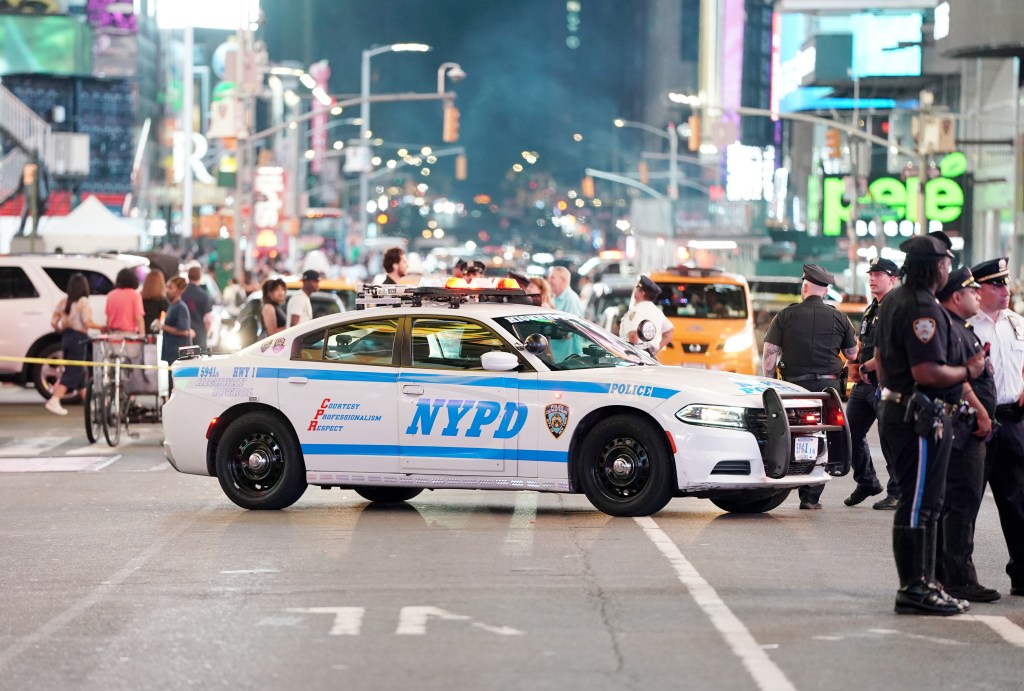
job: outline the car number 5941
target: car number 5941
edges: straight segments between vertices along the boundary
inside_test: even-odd
[[[815,437],[797,437],[795,441],[795,460],[799,461],[804,460],[813,460],[817,458],[818,444],[818,439]]]

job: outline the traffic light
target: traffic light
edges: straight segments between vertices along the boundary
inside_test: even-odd
[[[689,151],[699,151],[701,144],[701,119],[700,115],[691,115],[688,119],[688,123],[690,131],[688,142],[688,147]]]
[[[838,159],[842,157],[842,142],[840,129],[830,128],[825,131],[825,144],[830,158]]]
[[[455,160],[455,179],[460,181],[467,180],[467,157],[463,154],[459,154]]]
[[[645,161],[641,161],[638,165],[638,176],[641,183],[646,185],[649,184],[649,164]]]
[[[593,198],[595,195],[594,180],[592,176],[587,176],[582,179],[581,189],[582,195],[587,198]]]
[[[446,103],[443,108],[443,126],[442,141],[446,143],[452,143],[457,141],[459,136],[459,124],[460,114],[458,108],[453,104]]]

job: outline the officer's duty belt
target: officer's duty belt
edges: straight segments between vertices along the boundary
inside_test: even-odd
[[[883,388],[880,395],[881,400],[893,403],[897,405],[902,405],[905,400],[909,400],[909,394],[904,394],[900,392],[892,390],[888,388]]]
[[[995,418],[1002,420],[1008,420],[1017,421],[1021,420],[1024,415],[1024,410],[1014,402],[1009,404],[1005,404],[997,405],[995,409]]]
[[[883,388],[880,395],[881,400],[898,405],[903,405],[911,400],[911,395],[891,390],[887,388]],[[952,416],[956,412],[957,406],[946,402],[939,401],[942,407],[941,409],[942,413],[948,416]]]
[[[785,381],[795,383],[806,381],[829,380],[839,380],[839,375],[828,375],[808,374],[806,375],[788,376],[784,375],[783,377]]]

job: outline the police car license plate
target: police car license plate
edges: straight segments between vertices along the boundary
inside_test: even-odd
[[[795,440],[795,460],[799,461],[806,460],[816,460],[818,453],[818,438],[814,437],[797,437]]]

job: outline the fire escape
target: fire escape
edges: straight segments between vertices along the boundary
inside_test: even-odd
[[[52,177],[55,181],[81,179],[89,175],[89,135],[85,134],[53,131],[49,123],[34,112],[4,86],[0,85],[0,141],[3,145],[0,160],[0,205],[17,195],[22,190],[22,175],[26,164],[35,163],[40,166],[40,175]]]

